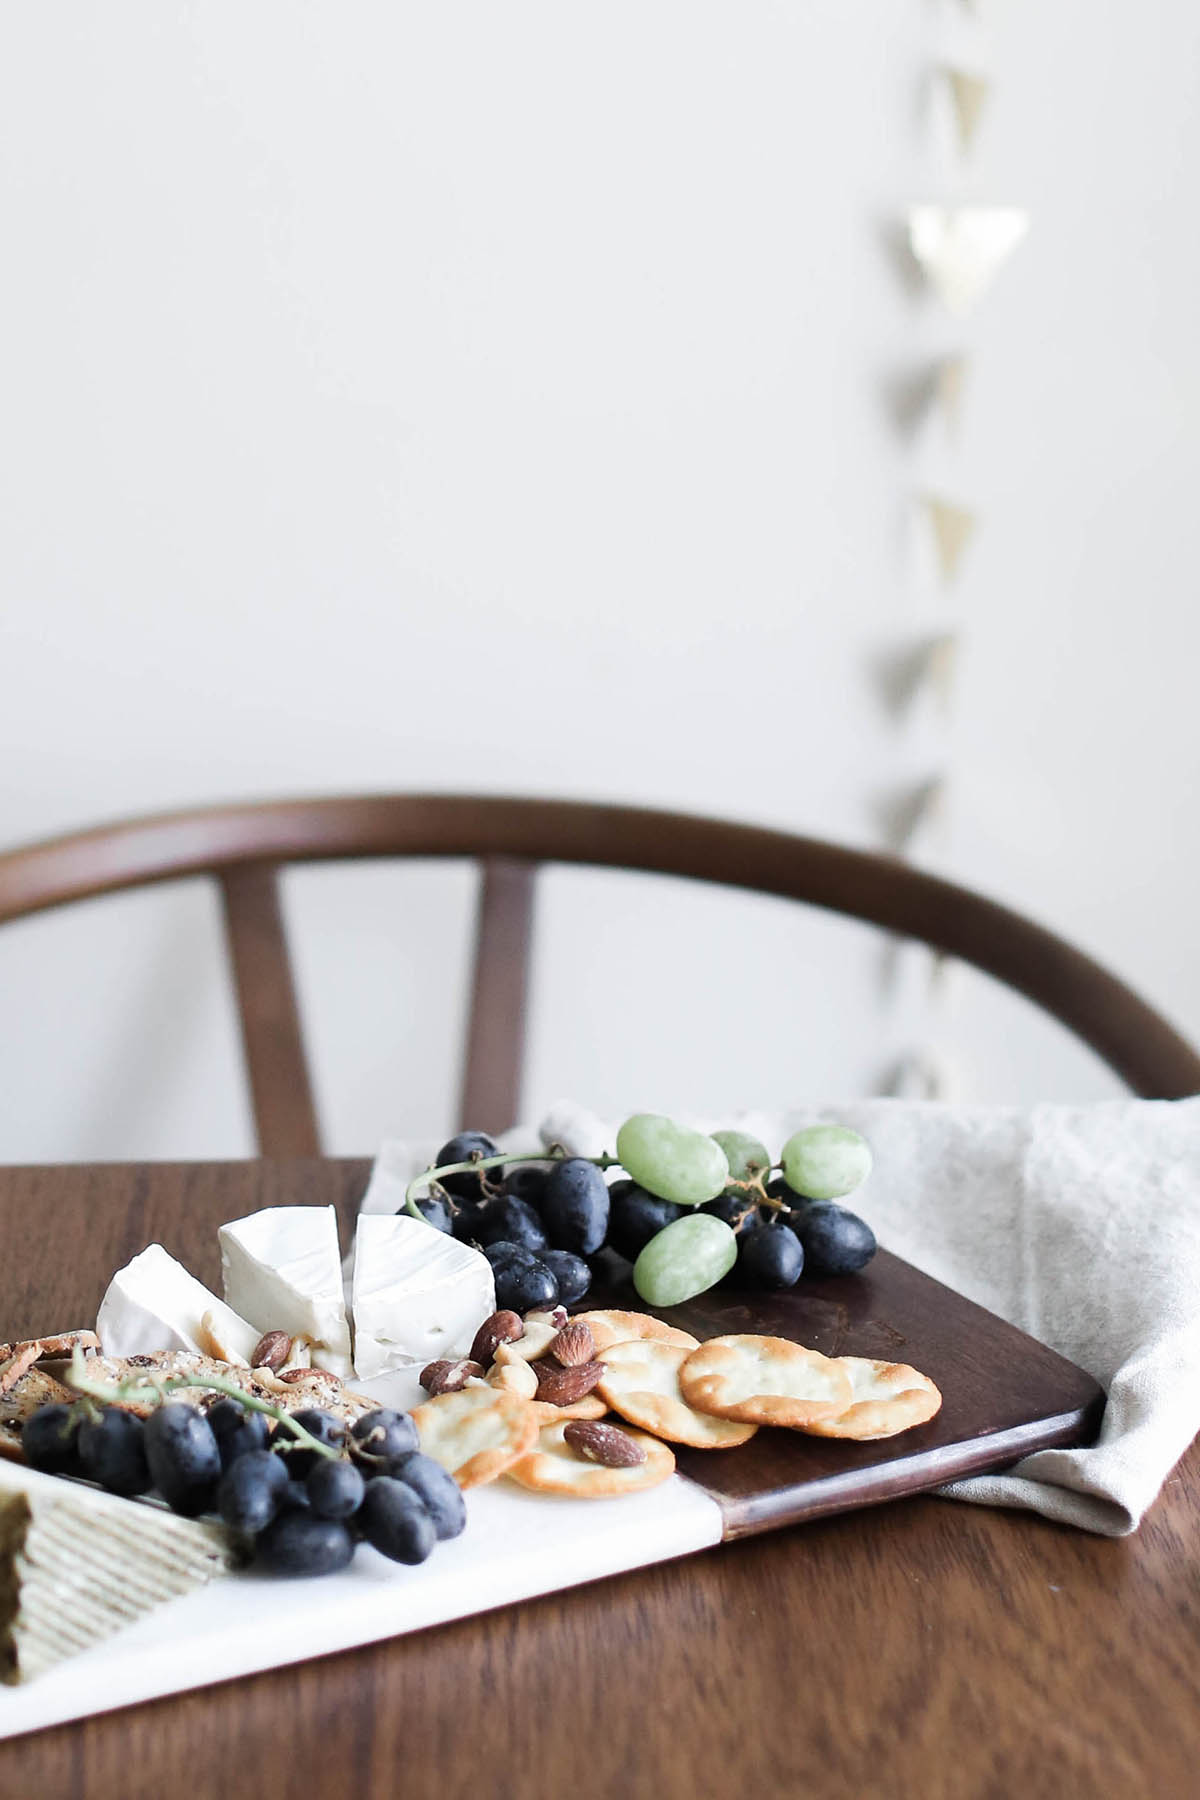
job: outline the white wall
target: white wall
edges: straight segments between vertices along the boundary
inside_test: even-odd
[[[953,798],[936,865],[1031,912],[1102,957],[1200,1037],[1193,917],[1200,856],[1195,709],[1200,246],[1200,15],[1179,0],[1097,13],[1080,0],[963,9],[911,0],[803,4],[411,5],[72,3],[0,14],[3,703],[0,707],[0,841],[9,844],[115,815],[224,797],[414,787],[629,797],[874,843],[880,794],[945,762]],[[979,978],[964,977],[945,1010],[880,996],[878,943],[858,928],[762,900],[558,871],[548,878],[525,1111],[569,1092],[604,1109],[765,1104],[869,1089],[906,1042],[934,1031],[973,1097],[1100,1096],[1117,1088],[1096,1060]],[[0,937],[0,1158],[246,1154],[251,1142],[211,897],[201,888],[117,899],[10,927]],[[329,1146],[360,1152],[387,1130],[433,1133],[452,1122],[472,888],[465,869],[307,871],[288,887]],[[1031,236],[961,331],[899,276],[889,226],[907,201],[946,196],[1028,204]],[[950,724],[897,727],[867,677],[881,647],[952,616],[966,632],[961,679]],[[961,444],[897,432],[885,401],[895,379],[962,341],[975,359]],[[953,596],[938,594],[906,547],[906,497],[931,480],[978,505],[982,529]],[[927,106],[929,65],[947,46],[978,57],[997,84],[972,163],[956,165]]]

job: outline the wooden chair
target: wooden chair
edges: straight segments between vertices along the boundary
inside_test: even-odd
[[[894,859],[802,836],[690,815],[586,802],[437,794],[401,794],[265,802],[169,813],[72,834],[0,854],[0,922],[106,892],[207,873],[221,886],[260,1150],[266,1156],[319,1154],[318,1131],[278,895],[278,870],[289,863],[403,856],[477,859],[483,870],[461,1118],[476,1129],[501,1129],[516,1117],[537,867],[546,862],[607,866],[686,877],[774,894],[848,914],[971,963],[1034,1001],[1085,1041],[1141,1096],[1175,1099],[1200,1091],[1200,1055],[1115,976],[1056,936],[1006,908]]]

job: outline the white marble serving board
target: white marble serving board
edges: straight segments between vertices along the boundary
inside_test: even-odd
[[[656,1489],[619,1499],[580,1501],[535,1494],[503,1481],[467,1492],[467,1529],[417,1567],[399,1566],[361,1544],[349,1568],[335,1576],[287,1581],[244,1572],[215,1580],[205,1588],[167,1603],[85,1653],[68,1659],[25,1685],[0,1689],[0,1738],[407,1633],[706,1548],[722,1539],[720,1507],[697,1486],[678,1474]],[[418,1393],[413,1377],[399,1376],[355,1385],[389,1405],[410,1406]]]

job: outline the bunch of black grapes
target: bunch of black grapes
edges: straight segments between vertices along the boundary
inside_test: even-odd
[[[301,1443],[287,1427],[226,1397],[207,1411],[183,1402],[166,1402],[143,1419],[117,1404],[82,1409],[58,1404],[41,1407],[24,1425],[21,1444],[28,1464],[48,1473],[89,1478],[113,1493],[129,1496],[157,1492],[175,1512],[191,1517],[215,1512],[236,1534],[251,1561],[280,1575],[311,1576],[335,1572],[349,1564],[358,1542],[365,1541],[392,1560],[415,1565],[427,1559],[438,1540],[459,1535],[467,1518],[458,1483],[441,1465],[419,1451],[417,1428],[410,1415],[379,1408],[348,1425],[334,1415],[313,1408],[293,1415],[315,1440],[337,1452],[331,1457]]]

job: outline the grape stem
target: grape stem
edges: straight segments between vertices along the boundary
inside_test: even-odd
[[[236,1400],[248,1410],[260,1412],[274,1419],[295,1437],[297,1445],[317,1452],[322,1456],[336,1461],[340,1452],[316,1438],[285,1409],[255,1396],[225,1377],[209,1375],[202,1378],[187,1376],[153,1378],[142,1376],[115,1383],[107,1383],[92,1379],[86,1372],[87,1364],[80,1347],[75,1346],[70,1367],[63,1377],[64,1384],[86,1400],[118,1405],[125,1401],[164,1400],[170,1393],[199,1388],[211,1390]]]
[[[565,1160],[569,1154],[562,1145],[551,1145],[541,1156],[526,1151],[507,1152],[485,1157],[477,1155],[465,1161],[427,1169],[410,1181],[406,1189],[405,1210],[422,1223],[428,1223],[416,1203],[418,1190],[441,1185],[444,1177],[461,1173],[482,1173],[509,1163],[550,1162]],[[586,1161],[603,1170],[619,1165],[616,1158],[604,1153],[597,1157],[577,1157],[570,1160]]]
[[[551,1145],[541,1157],[527,1152],[506,1152],[487,1157],[476,1155],[466,1161],[429,1168],[410,1181],[406,1189],[404,1210],[420,1222],[428,1223],[417,1204],[418,1191],[442,1186],[444,1177],[461,1173],[477,1173],[483,1176],[486,1172],[510,1163],[563,1161],[569,1154],[561,1144]],[[795,1210],[784,1201],[767,1193],[765,1180],[776,1171],[773,1166],[745,1180],[728,1179],[724,1190],[736,1189],[746,1196],[747,1206],[760,1205],[774,1211],[790,1215]],[[602,1170],[620,1166],[619,1158],[603,1153],[595,1157],[574,1157],[570,1160],[585,1161]]]

